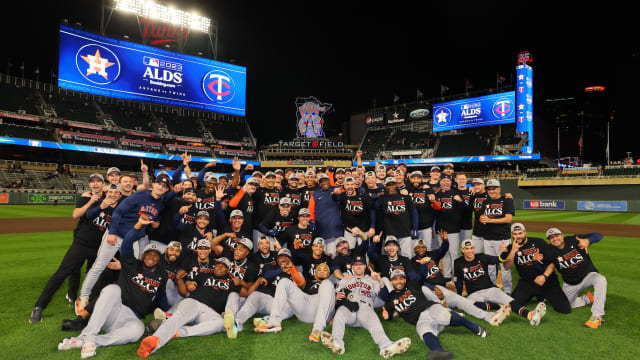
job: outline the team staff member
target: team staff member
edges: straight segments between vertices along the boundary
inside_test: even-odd
[[[410,175],[408,189],[409,194],[412,198],[413,202],[418,214],[418,236],[427,246],[429,250],[432,248],[433,235],[434,211],[431,206],[431,202],[435,201],[435,196],[433,190],[427,185],[423,183],[423,174],[419,171],[413,171]]]
[[[465,206],[464,201],[457,191],[451,188],[452,184],[451,178],[447,175],[441,175],[440,182],[441,189],[435,195],[435,200],[431,205],[438,213],[436,220],[436,228],[438,231],[442,230],[448,233],[449,248],[447,253],[443,259],[443,270],[445,278],[451,279],[453,274],[453,262],[459,257],[460,241],[460,220],[462,208]],[[434,248],[442,246],[442,239],[436,234]]]
[[[148,244],[141,256],[141,260],[137,260],[133,254],[133,242],[140,237],[145,227],[154,222],[148,215],[140,215],[139,220],[124,237],[120,251],[122,268],[117,284],[108,285],[102,291],[87,325],[77,338],[65,338],[58,344],[58,350],[68,350],[81,347],[81,358],[88,358],[96,355],[96,347],[125,344],[137,341],[144,334],[144,324],[141,320],[149,311],[153,300],[158,294],[163,293],[167,280],[167,273],[160,263],[162,252],[156,244]],[[101,331],[106,332],[99,336]]]
[[[73,234],[73,241],[56,272],[50,278],[37,301],[30,317],[29,323],[42,322],[42,311],[48,304],[55,293],[67,277],[75,272],[80,273],[80,269],[85,261],[87,261],[87,268],[90,268],[94,260],[104,233],[109,224],[112,214],[120,199],[119,186],[112,184],[108,186],[106,195],[103,199],[103,190],[104,180],[101,174],[95,173],[89,177],[89,187],[91,191],[78,198],[73,214],[74,219],[79,219]],[[69,301],[75,301],[80,280],[78,275],[77,281],[69,280],[69,289],[66,296]]]
[[[599,233],[592,233],[581,236],[564,236],[558,228],[552,228],[546,231],[547,238],[552,246],[551,260],[562,276],[563,280],[563,285],[562,289],[571,304],[572,309],[591,304],[591,318],[584,324],[591,328],[598,328],[601,324],[606,300],[607,284],[606,278],[597,271],[587,251],[590,245],[600,241],[603,236]],[[543,285],[550,274],[548,268],[542,276],[536,279],[536,284]],[[582,296],[577,296],[581,291],[591,287],[595,288],[593,294],[587,293]]]
[[[543,298],[550,303],[557,312],[568,314],[571,310],[571,306],[566,296],[560,287],[558,279],[553,271],[545,278],[545,282],[543,286],[538,285],[535,281],[538,276],[543,275],[551,260],[549,245],[542,239],[528,237],[525,226],[521,223],[514,223],[511,227],[511,235],[513,238],[513,243],[507,246],[501,246],[502,253],[499,257],[505,268],[509,269],[514,265],[520,276],[520,280],[513,291],[512,296],[515,300],[521,304],[525,304],[534,296]]]
[[[413,239],[418,239],[418,213],[414,207],[412,198],[408,195],[403,195],[398,192],[396,180],[392,177],[388,177],[385,181],[385,190],[384,195],[380,196],[377,201],[377,205],[381,212],[383,227],[383,231],[387,236],[392,235],[397,238],[400,249],[400,255],[407,256],[413,256]]]
[[[340,213],[340,206],[332,198],[333,189],[329,177],[325,174],[319,174],[318,179],[320,189],[313,192],[309,202],[309,208],[311,224],[311,228],[316,231],[317,236],[324,238],[326,242],[326,254],[335,258],[336,250],[336,240],[344,234],[344,227]]]
[[[332,199],[340,204],[342,218],[344,226],[344,238],[348,241],[351,248],[355,248],[358,244],[358,237],[352,234],[352,229],[357,228],[363,231],[367,231],[370,237],[375,234],[375,226],[376,218],[375,207],[371,198],[365,194],[359,194],[356,190],[355,179],[351,176],[344,179],[344,190],[338,188],[334,189]]]
[[[491,256],[497,256],[501,254],[500,246],[503,242],[510,243],[511,238],[510,229],[510,224],[515,213],[513,199],[507,198],[501,194],[500,182],[496,179],[488,179],[486,186],[488,197],[484,204],[484,209],[479,219],[480,222],[486,226],[484,233],[484,253]],[[502,275],[502,282],[503,290],[510,295],[512,288],[512,279],[510,270],[504,268],[504,264],[500,264]],[[489,275],[492,281],[496,284],[497,272],[497,266],[489,266]]]

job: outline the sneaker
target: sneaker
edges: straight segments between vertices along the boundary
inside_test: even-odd
[[[308,337],[308,340],[311,342],[318,343],[320,340],[320,331],[318,331],[314,329]]]
[[[87,306],[89,301],[89,297],[87,296],[81,296],[77,298],[75,302],[75,311],[76,315],[81,315],[81,311]]]
[[[161,325],[164,321],[158,319],[154,319],[145,325],[145,330],[143,336],[149,336],[153,334]]]
[[[142,341],[137,351],[137,355],[142,358],[146,358],[147,357],[154,351],[158,344],[160,339],[156,336],[146,336]]]
[[[339,345],[334,341],[333,336],[329,333],[325,331],[323,331],[320,336],[322,344],[326,347],[333,351],[335,354],[339,355],[344,354],[345,349],[344,348],[344,347]]]
[[[592,315],[589,320],[584,325],[590,328],[597,328],[601,325],[602,319],[601,317],[596,317]]]
[[[87,358],[94,357],[96,354],[96,345],[93,343],[89,342],[85,342],[83,346],[82,345],[81,355],[81,359],[85,359]]]
[[[498,326],[507,318],[510,313],[510,307],[506,307],[507,306],[501,306],[499,310],[492,314],[489,320],[489,324],[493,326]]]
[[[34,307],[34,309],[33,309],[29,319],[29,323],[40,323],[43,321],[42,318],[42,314],[43,308],[41,307]]]
[[[487,337],[489,335],[486,329],[482,326],[478,325],[478,328],[476,332],[476,335],[483,338]]]
[[[405,337],[395,342],[388,347],[380,351],[380,356],[384,358],[390,358],[397,354],[405,353],[411,344],[410,338]]]
[[[75,303],[75,299],[73,299],[69,296],[68,292],[65,296],[67,301],[68,301],[68,305],[71,307],[73,307]]]
[[[428,360],[446,360],[451,359],[455,356],[454,355],[452,351],[436,350],[431,350],[428,356]]]
[[[254,332],[259,333],[276,333],[282,331],[282,330],[281,326],[279,326],[267,323],[263,326],[258,327],[254,328]]]
[[[236,325],[235,318],[233,312],[229,310],[225,313],[224,318],[224,322],[223,322],[228,338],[233,339],[237,338],[238,328]]]
[[[166,312],[159,308],[156,308],[154,311],[153,316],[154,314],[154,319],[162,320],[166,320],[169,316]]]
[[[260,327],[266,325],[268,322],[268,317],[264,316],[266,317],[253,318],[253,321],[254,327]]]
[[[73,337],[67,337],[69,338],[64,338],[58,345],[58,350],[68,350],[73,349],[82,348],[83,343],[80,339]]]
[[[544,302],[539,302],[532,314],[531,311],[529,315],[530,324],[533,326],[537,326],[546,313],[546,306]]]
[[[589,299],[589,303],[592,304],[594,303],[594,297],[592,293],[591,292],[587,292],[586,294],[585,292],[585,296]]]
[[[84,319],[80,316],[78,316],[74,319],[63,319],[62,322],[62,330],[65,331],[76,331],[81,330],[86,326],[87,322],[88,321]]]

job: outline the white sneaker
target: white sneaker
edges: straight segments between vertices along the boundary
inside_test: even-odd
[[[79,338],[71,337],[67,337],[69,338],[64,338],[58,345],[58,350],[68,350],[73,349],[82,348],[83,344],[83,340],[82,342]]]
[[[510,306],[502,305],[498,311],[491,315],[489,322],[490,325],[494,326],[498,326],[507,318],[510,313]]]
[[[343,346],[338,345],[334,340],[332,335],[329,333],[325,331],[323,331],[320,336],[322,344],[326,347],[333,351],[335,354],[339,355],[344,354],[345,350]]]
[[[391,345],[384,349],[380,350],[380,356],[384,358],[390,358],[397,354],[401,354],[407,351],[411,344],[411,338],[405,337],[395,342]]]
[[[533,326],[537,326],[546,313],[546,304],[543,302],[539,302],[541,303],[538,303],[535,309],[533,314],[530,319],[530,324]]]
[[[154,319],[161,320],[165,320],[168,318],[166,312],[164,311],[160,308],[156,308],[154,311],[153,316],[154,314]]]
[[[96,354],[96,346],[94,343],[88,342],[82,346],[81,355],[81,359],[85,359],[87,358],[94,357]]]

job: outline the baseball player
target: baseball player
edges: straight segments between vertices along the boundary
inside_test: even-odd
[[[167,282],[164,294],[162,294],[156,302],[160,303],[164,309],[168,309],[180,302],[183,298],[181,294],[179,293],[176,281],[176,276],[180,268],[181,263],[182,245],[179,241],[170,241],[160,261],[167,274]]]
[[[436,229],[446,231],[448,235],[449,247],[448,251],[443,260],[443,271],[444,275],[447,280],[452,278],[454,261],[459,257],[460,237],[461,210],[465,206],[463,198],[459,195],[457,191],[451,188],[452,182],[449,175],[442,175],[440,178],[440,190],[435,195],[435,200],[431,205],[438,213],[436,220]],[[442,240],[438,235],[436,238],[437,247],[441,246]]]
[[[562,289],[571,304],[572,308],[584,306],[592,304],[590,319],[584,324],[591,328],[598,328],[601,324],[606,300],[607,284],[606,278],[597,271],[588,253],[589,246],[601,240],[603,236],[599,233],[592,233],[584,235],[564,236],[558,228],[549,228],[546,233],[547,238],[552,246],[550,254],[550,259],[555,268],[559,271],[563,279]],[[535,280],[537,284],[543,286],[550,275],[549,271],[553,271],[551,266],[551,270],[547,269],[542,276]],[[587,293],[582,296],[577,296],[581,291],[591,287],[595,288],[593,294]]]
[[[209,212],[205,210],[199,210],[196,214],[193,224],[181,224],[180,220],[173,223],[180,232],[179,240],[187,254],[197,254],[197,244],[199,240],[204,238],[211,239],[213,238],[213,233],[209,226],[210,222],[209,216],[210,216]],[[177,213],[175,219],[180,219],[180,217]]]
[[[433,190],[423,182],[423,174],[419,171],[413,171],[410,175],[407,189],[413,201],[415,207],[418,213],[418,236],[430,250],[432,247],[433,235],[434,211],[430,203],[435,200],[435,196]]]
[[[440,179],[442,174],[441,170],[439,166],[432,166],[430,169],[429,178],[427,181],[427,185],[436,193],[441,190],[440,189]]]
[[[170,177],[165,173],[157,176],[152,186],[152,190],[134,193],[121,202],[113,213],[108,229],[104,235],[94,263],[90,270],[88,271],[83,283],[80,296],[76,301],[76,314],[80,315],[81,310],[87,305],[93,287],[101,274],[116,253],[119,249],[123,238],[138,220],[139,213],[148,214],[154,221],[158,218],[165,206],[165,202],[171,201],[175,196],[175,192],[168,190],[171,183]],[[175,191],[181,191],[181,187],[176,184]],[[166,245],[160,244],[155,244],[162,248],[166,247]]]
[[[80,269],[86,260],[89,269],[95,258],[103,235],[109,224],[112,214],[120,199],[119,185],[110,184],[107,188],[106,196],[103,197],[103,190],[104,180],[101,174],[95,173],[89,177],[89,186],[92,193],[86,193],[78,199],[72,216],[79,220],[74,231],[73,241],[56,272],[51,276],[37,301],[29,319],[30,323],[42,322],[42,312],[66,278],[70,276],[69,289],[66,296],[69,301],[75,301],[79,284]],[[76,271],[78,276],[76,281],[72,281],[71,276]]]
[[[542,239],[528,237],[525,226],[521,223],[515,223],[511,225],[511,235],[513,238],[513,243],[508,245],[504,244],[501,247],[502,252],[499,257],[505,268],[509,269],[514,266],[520,275],[520,279],[512,294],[513,299],[522,304],[526,304],[533,296],[547,300],[555,310],[561,313],[567,314],[571,312],[571,306],[566,296],[562,290],[554,271],[550,268],[550,274],[546,278],[544,274],[551,261],[550,251],[551,251],[550,245]],[[541,275],[544,279],[544,285],[540,286],[534,281]]]
[[[257,226],[260,238],[263,236],[268,237],[271,243],[275,243],[275,239],[279,238],[281,233],[294,224],[296,220],[296,216],[293,214],[292,209],[291,198],[287,196],[284,196],[279,199],[279,203],[276,207],[272,208],[270,212],[263,217],[261,222]]]
[[[257,245],[262,236],[268,235],[268,232],[261,231],[259,225],[260,224],[264,223],[266,218],[272,216],[280,203],[280,192],[276,187],[276,176],[274,172],[269,171],[264,174],[263,187],[258,188],[254,194],[255,212],[255,221],[257,228],[253,230],[253,234],[254,248],[257,249]]]
[[[271,250],[271,243],[269,239],[265,236],[259,240],[258,245],[258,251],[254,253],[250,256],[251,261],[255,263],[259,268],[258,277],[262,275],[262,271],[263,267],[267,264],[271,264],[273,266],[277,265],[276,261],[277,253],[280,250],[279,245],[276,250]]]
[[[332,274],[336,280],[341,280],[346,277],[349,278],[353,275],[352,263],[355,256],[366,254],[367,253],[362,251],[362,245],[355,249],[351,249],[347,240],[343,238],[337,238],[337,254],[334,259],[331,268]],[[366,236],[366,234],[361,232],[362,236]],[[367,243],[363,241],[363,244]],[[368,272],[368,269],[364,270]]]
[[[133,243],[153,220],[148,215],[141,215],[136,223],[123,239],[120,250],[121,262],[122,267],[118,283],[109,285],[102,290],[90,319],[87,325],[77,338],[65,338],[58,345],[58,350],[68,350],[81,347],[81,358],[88,358],[96,355],[96,347],[125,344],[137,341],[142,335],[144,331],[144,323],[140,320],[150,311],[152,302],[157,295],[163,292],[167,281],[167,275],[160,262],[162,251],[156,244],[148,244],[141,256],[141,260],[137,260],[133,254]],[[106,332],[99,336],[101,331]]]
[[[343,221],[344,227],[343,237],[348,241],[351,248],[355,248],[358,244],[359,237],[352,234],[352,229],[357,228],[367,232],[370,237],[374,235],[375,231],[376,214],[372,199],[367,194],[359,194],[356,190],[354,177],[350,176],[344,179],[344,190],[338,188],[334,189],[332,199],[340,204],[341,213]]]
[[[464,201],[465,205],[461,210],[460,239],[472,239],[473,212],[473,208],[471,206],[471,202],[472,190],[467,187],[467,175],[463,172],[457,172],[454,180],[455,188]]]
[[[310,225],[310,214],[309,210],[305,208],[301,208],[298,212],[297,216],[298,220],[297,224],[288,227],[278,235],[277,239],[279,243],[291,250],[298,249],[305,249],[309,250],[312,245],[314,233]]]
[[[414,206],[412,198],[408,195],[400,194],[397,188],[397,183],[395,177],[388,177],[385,181],[385,191],[383,195],[378,197],[376,205],[381,211],[381,221],[383,225],[383,231],[387,236],[392,235],[397,238],[400,248],[400,254],[404,256],[412,256],[413,252],[413,240],[418,240],[418,213]]]
[[[318,185],[316,181],[316,173],[314,169],[310,168],[306,172],[304,176],[304,186],[300,190],[301,195],[302,199],[301,207],[308,208],[310,199],[312,193],[319,189]]]
[[[373,244],[369,247],[368,243],[363,244],[362,248],[368,255],[370,263],[374,265],[376,272],[380,273],[381,276],[390,279],[390,273],[396,269],[401,269],[414,281],[418,280],[418,275],[415,271],[409,258],[398,253],[399,249],[399,244],[397,238],[392,235],[388,235],[384,241],[384,248],[386,255],[379,255],[378,249],[381,243],[381,234],[372,237]]]
[[[204,336],[223,331],[224,327],[223,318],[220,314],[224,311],[227,299],[231,293],[238,293],[240,286],[235,285],[230,273],[231,263],[227,258],[220,258],[216,262],[213,274],[200,273],[194,278],[195,288],[188,289],[184,281],[185,272],[180,273],[177,279],[179,290],[186,298],[179,303],[175,312],[150,336],[143,339],[137,352],[138,356],[145,358],[162,347],[170,340],[175,337]]]
[[[469,204],[473,209],[474,220],[473,225],[473,229],[471,238],[473,243],[476,248],[477,252],[482,253],[484,252],[484,233],[486,225],[480,222],[480,217],[484,210],[484,202],[489,198],[485,188],[484,180],[480,178],[473,178],[471,182],[473,186],[472,193]]]
[[[380,350],[380,357],[389,358],[394,355],[406,352],[412,341],[408,338],[403,338],[394,342],[387,337],[380,321],[373,309],[373,303],[380,290],[380,279],[379,274],[375,280],[364,272],[367,267],[365,258],[361,256],[355,256],[351,264],[355,275],[349,279],[345,278],[338,283],[338,291],[336,295],[337,307],[333,322],[332,333],[323,331],[320,336],[323,345],[331,350],[336,354],[343,354],[345,350],[343,339],[345,326],[365,328],[370,334]]]
[[[291,173],[288,178],[287,185],[282,187],[281,191],[281,197],[290,197],[292,209],[291,210],[292,214],[297,214],[302,202],[302,195],[299,189],[299,179],[296,173]]]
[[[385,180],[387,176],[386,169],[383,163],[377,163],[375,167],[376,182],[379,184],[383,185]]]
[[[255,327],[254,331],[258,333],[281,332],[281,321],[291,314],[295,315],[299,321],[313,324],[312,332],[308,337],[310,342],[320,342],[320,334],[325,328],[328,321],[333,313],[335,306],[335,293],[333,283],[328,279],[330,275],[329,267],[323,263],[318,266],[313,282],[304,282],[301,286],[288,278],[281,279],[277,286],[271,311],[267,322],[263,325]],[[289,273],[294,277],[289,268]]]
[[[499,261],[498,257],[480,253],[476,254],[472,241],[467,239],[462,242],[462,247],[463,256],[455,260],[454,268],[455,282],[458,294],[462,294],[463,283],[466,288],[468,294],[467,298],[472,301],[481,303],[483,307],[485,302],[499,303],[503,306],[510,306],[510,310],[517,313],[529,321],[531,325],[535,326],[539,325],[541,319],[546,313],[546,306],[544,302],[538,303],[534,311],[530,311],[504,292],[495,286],[488,275],[488,268],[489,264],[497,264]]]
[[[254,210],[254,204],[253,195],[256,191],[259,185],[257,179],[249,177],[243,187],[233,196],[229,202],[229,208],[239,210],[244,214],[244,221],[242,225],[242,229],[244,233],[248,233],[252,238],[253,232],[253,223],[252,219]]]
[[[305,279],[306,287],[314,287],[316,284],[316,271],[318,267],[323,264],[328,266],[330,268],[334,260],[329,256],[325,254],[325,239],[316,236],[311,247],[311,252],[306,251],[303,249],[297,249],[292,252],[293,256],[294,265],[301,265],[302,269],[302,273]]]
[[[216,237],[222,236],[222,243],[228,251],[233,252],[237,243],[238,239],[244,237],[251,238],[252,234],[252,231],[248,231],[244,225],[246,216],[244,215],[242,211],[238,209],[235,209],[231,211],[228,222],[223,229],[222,233]]]
[[[381,314],[385,320],[392,320],[396,313],[406,321],[415,326],[420,337],[430,349],[428,359],[452,359],[454,354],[450,351],[444,351],[437,336],[446,326],[464,326],[479,337],[487,337],[488,333],[485,328],[468,320],[437,302],[429,301],[423,294],[419,285],[407,280],[406,275],[401,269],[395,269],[390,273],[392,289],[391,293],[381,282],[381,298],[386,301]]]

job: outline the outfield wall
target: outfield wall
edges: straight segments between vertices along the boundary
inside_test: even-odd
[[[626,202],[626,212],[640,212],[640,185],[606,185],[584,186],[550,186],[518,187],[518,180],[501,180],[502,189],[502,193],[509,192],[513,194],[515,200],[514,202],[516,209],[524,209],[524,203],[526,200],[537,201],[564,201],[564,210],[576,211],[581,210],[589,209],[592,206],[604,206],[618,204]],[[607,211],[606,208],[595,208],[592,210],[603,211]],[[541,206],[539,209],[552,210]]]
[[[44,192],[0,192],[0,205],[39,205],[46,204],[51,205],[56,204],[60,205],[67,204],[75,204],[77,194],[73,193],[59,193],[42,191]]]

